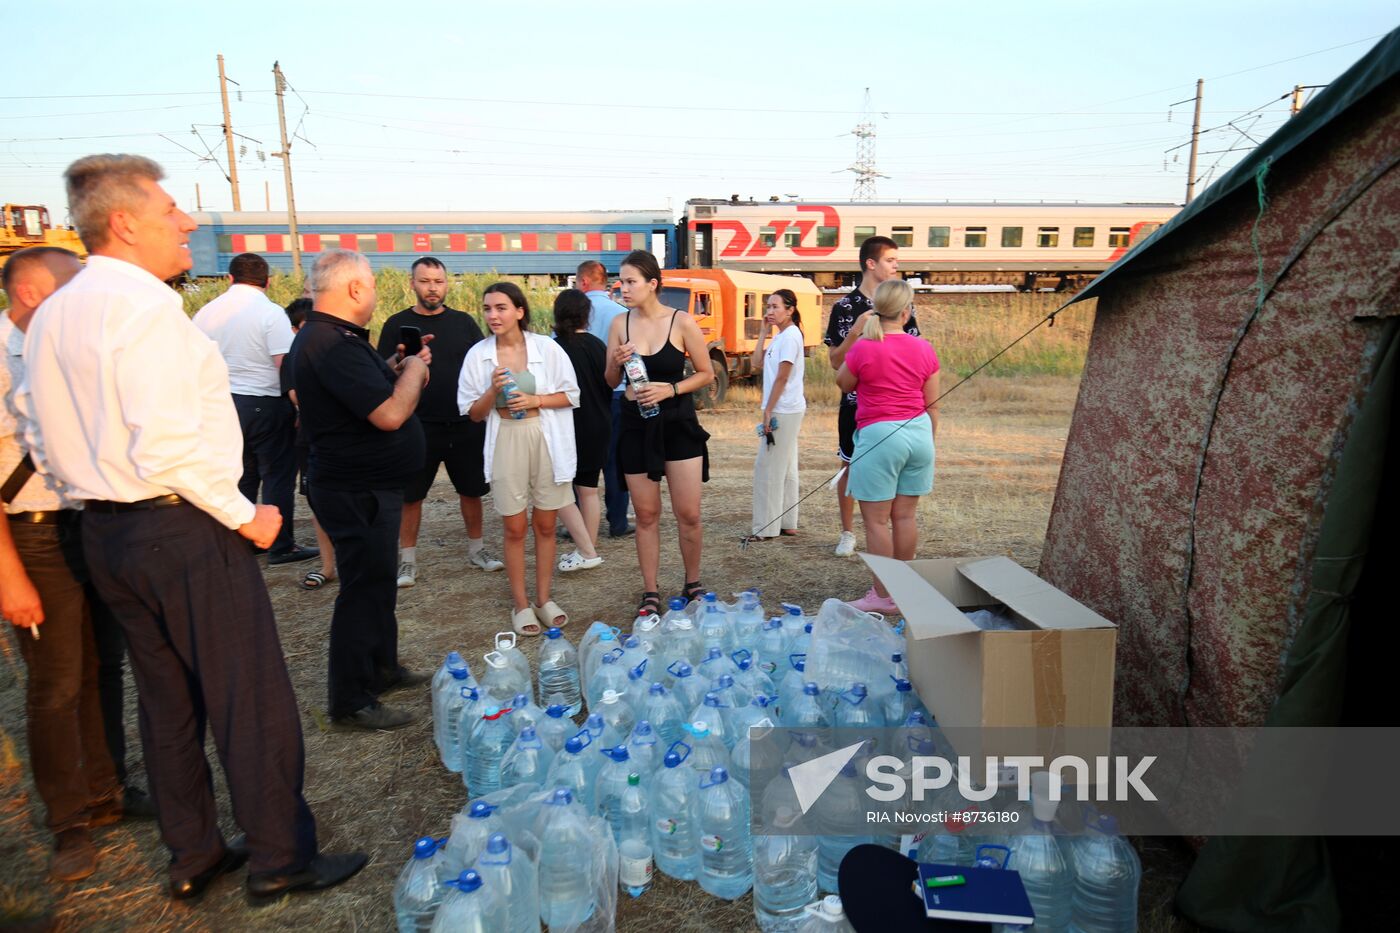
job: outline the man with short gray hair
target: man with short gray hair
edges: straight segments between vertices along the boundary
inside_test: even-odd
[[[423,468],[426,437],[414,412],[429,378],[431,335],[424,335],[422,353],[389,364],[373,349],[367,328],[376,306],[376,283],[368,261],[360,254],[333,248],[320,255],[310,275],[314,303],[288,354],[303,427],[311,444],[307,498],[322,527],[332,541],[341,583],[332,618],[329,649],[328,702],[330,716],[344,727],[381,731],[407,725],[414,718],[406,711],[381,704],[379,696],[392,690],[424,683],[428,675],[409,672],[399,664],[396,620],[398,535],[407,480]]]
[[[255,899],[330,887],[360,871],[365,854],[318,855],[315,822],[303,795],[304,755],[300,720],[266,588],[250,545],[270,546],[282,521],[275,505],[254,505],[238,491],[243,443],[218,347],[189,322],[178,294],[163,284],[192,267],[188,238],[197,225],[159,184],[164,174],[156,163],[138,156],[98,155],[78,160],[65,172],[72,216],[91,255],[85,268],[36,312],[25,343],[26,374],[16,398],[36,467],[61,479],[74,498],[84,500],[83,548],[96,589],[124,629],[137,685],[145,763],[163,840],[170,850],[170,894],[178,901],[198,897],[219,877],[249,862],[247,889]],[[247,847],[223,841],[204,744],[206,728],[212,732],[226,776],[235,819],[247,835]]]

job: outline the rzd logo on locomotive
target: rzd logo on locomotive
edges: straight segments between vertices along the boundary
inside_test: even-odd
[[[804,257],[824,257],[835,252],[839,243],[840,219],[836,208],[824,205],[795,205],[796,212],[820,213],[821,219],[786,218],[770,220],[761,226],[773,228],[774,243],[779,243],[790,228],[798,233],[800,242],[808,242],[813,230],[819,225],[835,229],[834,245],[828,246],[795,246],[790,249],[794,255]],[[754,236],[744,222],[739,220],[717,220],[710,222],[713,230],[729,230],[733,235],[718,256],[722,259],[747,258],[761,258],[767,256],[773,248]],[[689,226],[693,233],[698,223],[692,219]]]

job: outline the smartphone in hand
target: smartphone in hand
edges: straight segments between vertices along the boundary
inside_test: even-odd
[[[403,354],[404,358],[418,355],[423,346],[421,330],[417,326],[406,325],[400,327],[399,342],[404,347]]]

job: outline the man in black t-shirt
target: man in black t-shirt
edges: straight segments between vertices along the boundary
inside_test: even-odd
[[[874,235],[863,242],[859,253],[862,275],[859,286],[833,305],[823,343],[829,347],[829,359],[833,370],[839,370],[844,362],[846,354],[858,338],[866,315],[873,310],[873,295],[878,286],[886,281],[899,277],[897,245],[891,238]],[[856,397],[855,391],[843,395],[838,414],[838,457],[844,466],[849,465],[854,448]],[[842,530],[835,551],[836,556],[848,557],[854,555],[856,542],[853,531],[854,503],[847,495],[848,471],[842,473],[837,489]],[[915,336],[921,335],[912,313],[904,327],[905,332]]]
[[[416,545],[421,522],[422,504],[443,463],[459,498],[459,505],[467,530],[469,563],[485,571],[499,571],[505,566],[484,548],[482,496],[490,490],[484,478],[485,423],[477,423],[460,413],[456,402],[459,377],[467,351],[484,336],[473,316],[444,305],[449,285],[445,266],[432,256],[418,258],[411,268],[411,284],[417,299],[415,305],[391,316],[381,330],[377,351],[387,360],[395,358],[402,344],[401,327],[417,327],[424,336],[433,336],[431,378],[415,412],[425,433],[426,455],[422,469],[411,477],[405,489],[403,514],[399,532],[400,556],[397,585],[404,588],[416,584]]]
[[[365,327],[374,311],[376,296],[374,275],[363,255],[338,249],[323,252],[312,271],[314,304],[288,355],[295,369],[292,380],[311,447],[308,485],[310,505],[333,543],[341,584],[331,621],[329,653],[329,713],[340,724],[368,730],[389,729],[410,723],[413,715],[380,703],[378,696],[390,690],[425,682],[428,675],[411,673],[399,665],[397,647],[395,548],[406,482],[420,470],[424,457],[424,433],[414,413],[429,378],[430,348],[391,367],[372,348]]]

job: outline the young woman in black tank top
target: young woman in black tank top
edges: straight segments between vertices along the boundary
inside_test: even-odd
[[[707,434],[698,424],[692,394],[712,382],[714,376],[700,328],[688,313],[671,309],[660,302],[661,273],[654,255],[640,250],[630,253],[621,266],[622,302],[630,311],[612,321],[608,344],[607,381],[613,388],[623,383],[623,364],[635,352],[643,358],[650,382],[638,391],[628,387],[623,406],[617,453],[619,471],[625,475],[637,518],[636,545],[645,588],[638,614],[660,612],[662,607],[658,583],[660,557],[659,518],[661,506],[660,479],[666,478],[679,535],[680,549],[685,572],[681,596],[691,601],[703,592],[700,580],[702,533],[700,514],[701,486],[708,478]],[[657,417],[642,418],[637,402],[660,406]],[[683,374],[687,355],[696,371],[688,377]]]

